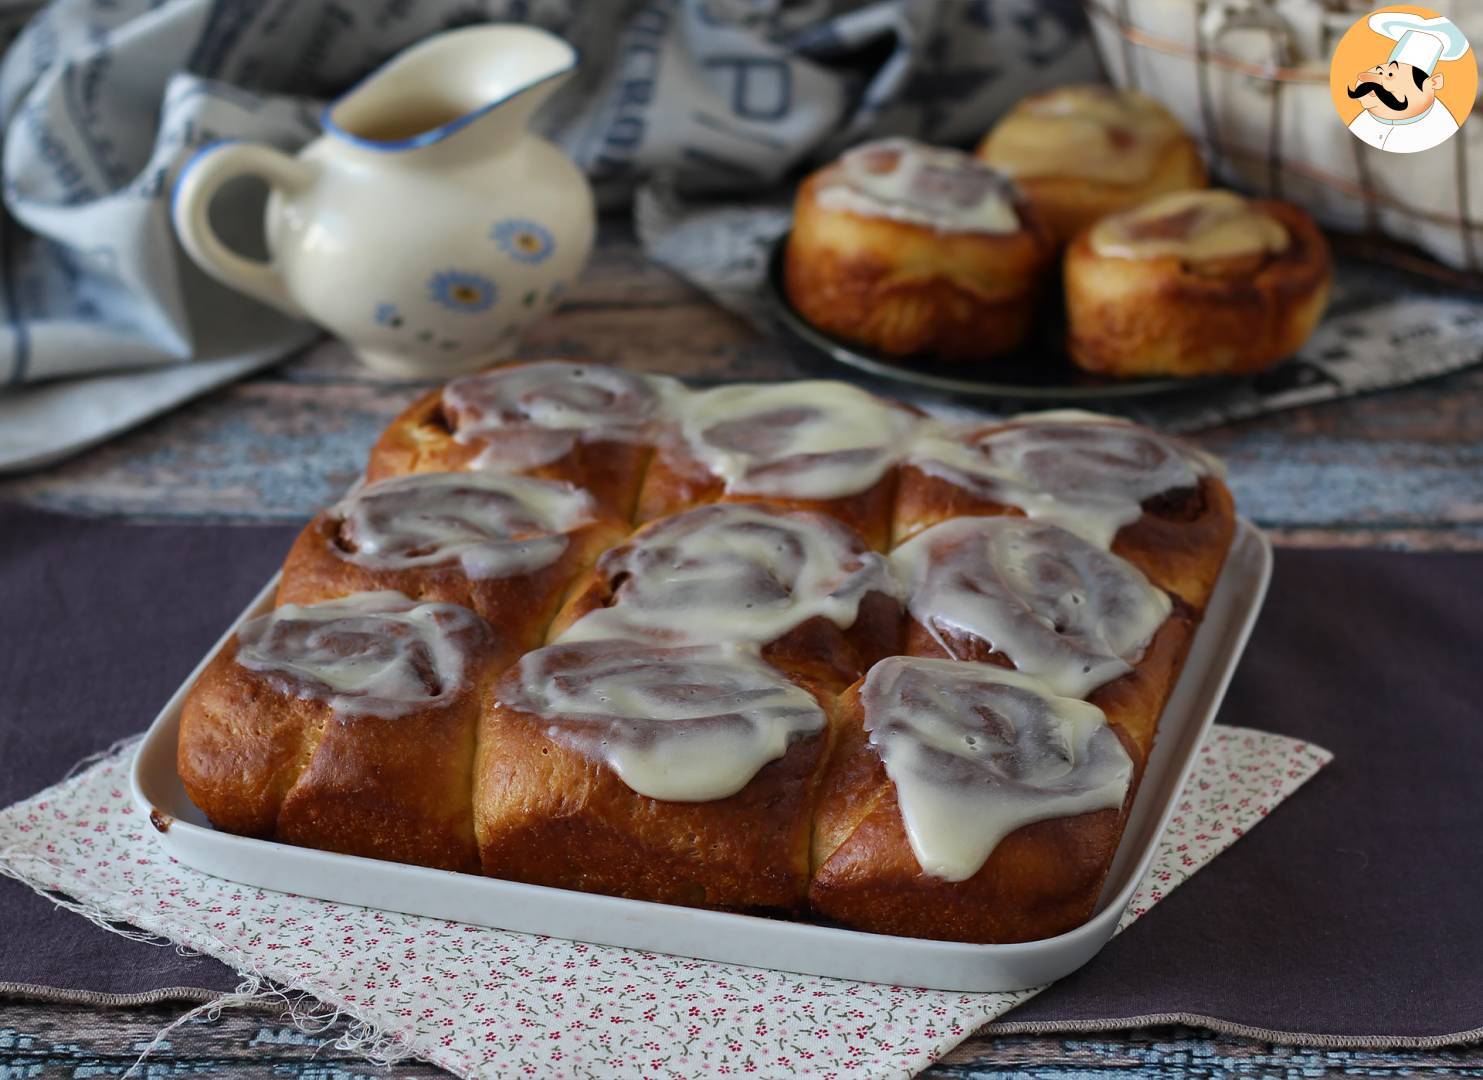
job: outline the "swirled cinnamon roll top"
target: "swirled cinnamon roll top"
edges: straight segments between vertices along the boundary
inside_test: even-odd
[[[719,800],[738,793],[768,763],[784,756],[795,739],[823,731],[827,716],[815,696],[745,649],[713,646],[669,650],[638,643],[608,640],[557,644],[528,654],[498,682],[492,699],[495,707],[528,715],[543,724],[548,735],[607,765],[634,792],[657,799],[686,802]]]
[[[338,716],[396,717],[448,705],[471,686],[468,677],[478,656],[495,640],[489,626],[472,611],[454,604],[418,604],[398,592],[362,593],[313,605],[286,605],[245,622],[237,634],[236,664],[265,678],[278,690],[294,697],[327,702]]]
[[[404,570],[458,564],[471,579],[496,578],[528,573],[550,565],[567,549],[569,532],[595,519],[596,508],[589,494],[568,484],[490,472],[423,474],[392,478],[363,486],[330,509],[337,523],[333,548],[344,560],[372,570]]]
[[[578,443],[586,441],[651,442],[667,420],[669,401],[683,390],[675,380],[629,372],[607,366],[556,361],[544,361],[506,367],[453,380],[442,391],[442,408],[455,441],[485,445],[476,467],[511,471],[548,464],[571,452]]]
[[[893,551],[890,563],[907,591],[909,614],[945,655],[959,660],[981,659],[984,651],[1003,656],[1020,672],[1037,677],[1058,694],[1082,699],[1104,684],[1130,672],[1173,609],[1169,597],[1127,561],[1057,526],[1014,517],[970,517],[953,519],[931,527]]]
[[[868,549],[862,539],[846,526],[821,514],[787,511],[764,504],[711,504],[658,521],[600,559],[595,571],[610,590],[607,605],[583,614],[556,636],[561,642],[612,638],[681,645],[735,642],[759,645],[774,641],[806,621],[822,617],[843,630],[854,625],[863,599],[872,592],[895,598],[901,591],[882,556]]]
[[[1194,490],[1206,475],[1218,474],[1219,464],[1207,455],[1179,441],[1116,418],[1068,410],[1031,415],[1005,424],[931,432],[912,448],[907,461],[926,475],[942,478],[989,501],[1015,507],[1029,517],[1061,526],[1100,548],[1109,548],[1119,529],[1139,519],[1144,501],[1169,493]]]
[[[1033,822],[1122,807],[1132,781],[1133,763],[1100,709],[1081,701],[1053,695],[1041,681],[991,665],[895,656],[882,661],[871,670],[859,692],[864,725],[892,783],[913,852],[924,873],[953,882],[974,877],[1004,837]]]
[[[1014,233],[1022,227],[1015,189],[1005,176],[971,155],[950,148],[936,147],[903,138],[887,138],[861,144],[843,155],[815,192],[820,208],[911,223],[944,232]]]

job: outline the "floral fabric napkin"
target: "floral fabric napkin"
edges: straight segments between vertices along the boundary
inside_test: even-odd
[[[218,958],[253,978],[310,995],[360,1021],[357,1042],[386,1057],[417,1056],[463,1076],[910,1076],[1037,991],[968,994],[856,983],[706,962],[482,928],[263,891],[201,874],[167,858],[128,795],[128,753],[116,755],[0,813],[0,870],[36,888],[66,893],[89,918],[120,920]],[[1208,739],[1151,868],[1122,922],[1127,926],[1239,837],[1332,759],[1328,752],[1309,743],[1243,728],[1217,726]]]

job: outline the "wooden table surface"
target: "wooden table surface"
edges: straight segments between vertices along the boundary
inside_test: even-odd
[[[275,369],[209,396],[53,469],[0,480],[0,501],[23,501],[55,509],[125,515],[142,520],[300,521],[337,496],[358,475],[367,449],[382,426],[424,386],[372,376],[358,367],[341,346],[327,342]],[[1239,507],[1281,544],[1483,550],[1483,367],[1408,388],[1280,414],[1202,432],[1196,440],[1226,460]],[[531,332],[521,355],[580,358],[708,382],[840,374],[798,345],[766,338],[642,256],[625,227],[606,224],[592,265],[561,311]],[[1483,1047],[1432,1051],[1361,1051],[1281,1047],[1184,1027],[1142,1032],[1067,1036],[975,1036],[931,1071],[931,1075],[1072,1077],[1146,1071],[1179,1076],[1483,1075]],[[121,1075],[159,1029],[188,1006],[181,1004],[112,1009],[0,999],[0,1077]],[[290,1076],[323,1078],[442,1075],[433,1067],[411,1063],[381,1069],[322,1044],[336,1029],[308,1037],[271,1012],[241,1011],[172,1032],[142,1075]]]

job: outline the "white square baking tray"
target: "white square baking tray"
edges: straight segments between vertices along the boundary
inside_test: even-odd
[[[1125,833],[1093,917],[1080,927],[1053,938],[1017,944],[983,945],[886,936],[823,926],[620,899],[325,852],[216,832],[186,796],[175,768],[178,723],[184,695],[220,642],[165,706],[139,745],[131,774],[133,799],[154,825],[156,838],[170,856],[197,870],[245,884],[327,900],[510,930],[737,964],[862,981],[960,991],[1003,991],[1034,987],[1062,977],[1089,961],[1109,940],[1151,860],[1251,632],[1271,577],[1270,543],[1243,519],[1181,676],[1168,703]],[[276,576],[224,636],[223,643],[243,620],[270,608]]]

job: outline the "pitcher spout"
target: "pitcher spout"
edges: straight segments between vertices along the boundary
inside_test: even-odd
[[[400,54],[325,109],[322,122],[326,134],[361,148],[381,152],[399,152],[434,146],[477,124],[484,152],[496,152],[521,137],[534,113],[575,69],[579,56],[570,44],[540,28],[515,24],[488,24],[442,33]]]

